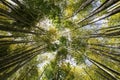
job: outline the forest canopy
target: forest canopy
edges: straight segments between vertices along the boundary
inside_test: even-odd
[[[0,80],[120,80],[120,0],[0,0]]]

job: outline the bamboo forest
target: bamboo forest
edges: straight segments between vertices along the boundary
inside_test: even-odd
[[[0,0],[0,80],[120,80],[120,0]]]

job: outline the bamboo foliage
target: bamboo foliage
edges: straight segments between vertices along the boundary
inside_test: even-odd
[[[63,0],[1,0],[0,3],[0,80],[34,80],[38,79],[47,80],[79,80],[77,79],[84,80],[120,80],[120,68],[119,70],[120,59],[119,54],[120,56],[119,48],[120,50],[120,27],[119,18],[120,6],[118,5],[120,1],[118,0],[91,0],[83,1],[77,0],[67,0],[69,1]],[[47,67],[43,67],[47,65]]]

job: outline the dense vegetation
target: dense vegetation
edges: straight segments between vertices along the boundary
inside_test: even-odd
[[[120,23],[120,0],[0,0],[0,80],[120,80]]]

